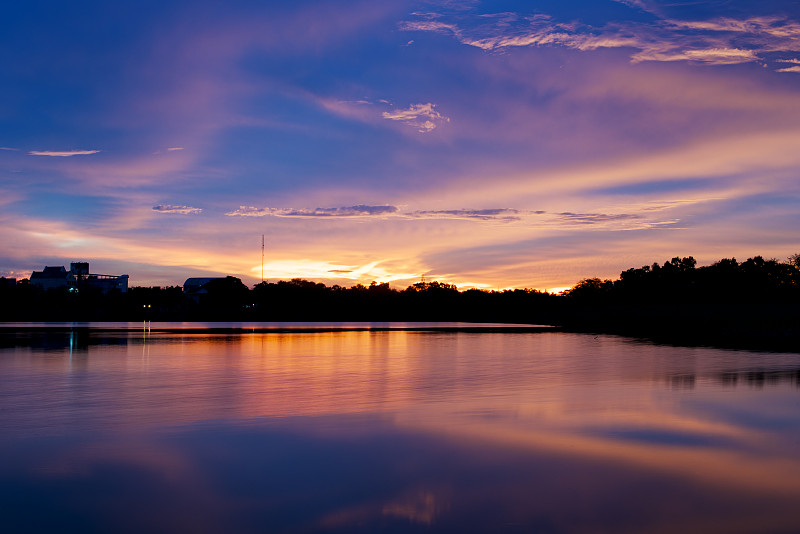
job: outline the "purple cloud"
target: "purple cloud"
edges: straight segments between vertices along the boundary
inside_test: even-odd
[[[277,208],[272,208],[268,207],[264,208],[241,206],[236,210],[226,213],[229,216],[256,217],[270,216],[283,217],[354,217],[391,215],[398,211],[397,207],[389,205],[380,205],[376,206],[368,205],[356,205],[355,206],[324,208],[320,207],[311,209]]]
[[[38,151],[34,150],[27,153],[30,155],[39,156],[62,157],[68,157],[80,155],[88,155],[95,154],[100,152],[100,150],[82,150],[60,151]]]
[[[185,215],[190,214],[198,214],[202,212],[202,209],[183,205],[158,205],[151,208],[158,213],[181,214]]]

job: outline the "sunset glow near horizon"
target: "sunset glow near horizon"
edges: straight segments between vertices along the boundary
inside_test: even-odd
[[[723,258],[761,255],[783,260],[800,249],[800,4],[793,0],[763,2],[709,0],[680,5],[662,0],[400,1],[206,2],[188,3],[39,2],[4,6],[0,41],[4,67],[0,73],[0,276],[27,277],[44,266],[89,260],[93,272],[130,275],[131,286],[178,285],[191,276],[237,276],[250,286],[261,278],[261,235],[265,235],[264,277],[271,281],[296,277],[343,285],[375,281],[403,287],[425,277],[470,288],[566,288],[587,277],[615,278],[624,269],[691,254],[701,266]]]

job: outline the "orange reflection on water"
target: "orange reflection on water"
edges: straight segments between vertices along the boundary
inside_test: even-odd
[[[486,500],[479,483],[467,497],[452,481],[475,466],[481,466],[481,476],[492,478],[494,468],[506,471],[495,501],[525,518],[538,508],[552,515],[555,506],[567,515],[553,519],[570,525],[573,494],[603,501],[607,484],[621,495],[645,476],[652,496],[661,490],[675,506],[684,490],[715,498],[732,516],[686,510],[663,531],[756,531],[755,525],[787,530],[799,522],[786,512],[800,499],[800,422],[797,355],[765,354],[657,346],[612,337],[563,334],[444,333],[403,331],[343,331],[295,333],[121,335],[73,348],[19,346],[0,355],[0,379],[5,397],[13,403],[0,412],[0,426],[24,433],[56,434],[97,429],[145,435],[152,429],[196,428],[210,422],[222,427],[262,425],[280,418],[290,430],[322,444],[342,443],[369,451],[368,438],[381,425],[398,437],[445,449],[437,460],[423,447],[407,466],[436,466],[453,451],[463,455],[445,478],[429,477],[427,470],[383,498],[355,502],[319,517],[322,527],[341,527],[370,518],[397,518],[419,525],[435,525],[451,504]],[[52,473],[108,459],[167,473],[193,486],[201,487],[179,453],[134,441],[130,448],[107,447],[106,457],[93,452],[72,457],[60,450],[44,468]],[[546,494],[553,484],[563,497],[558,503],[532,503],[526,497],[528,489]],[[554,479],[526,478],[529,473],[547,472],[550,464],[558,465]],[[650,514],[673,512],[658,509],[659,497],[650,496]],[[714,529],[704,529],[703,518],[713,516]]]
[[[257,334],[241,336],[199,337],[187,336],[180,339],[175,348],[168,344],[169,356],[160,353],[164,347],[159,345],[152,349],[146,365],[148,376],[160,376],[172,383],[177,380],[180,399],[164,400],[160,403],[181,406],[180,419],[199,420],[220,417],[230,418],[277,417],[370,412],[396,409],[409,401],[409,386],[414,371],[413,363],[407,356],[407,339],[412,333],[331,332],[312,334]],[[172,397],[176,391],[162,390],[160,394]],[[172,376],[182,372],[182,377]],[[189,406],[186,399],[193,399]]]
[[[711,402],[730,403],[754,392],[752,388],[729,388],[729,377],[756,365],[792,368],[794,355],[762,355],[692,348],[659,347],[606,337],[558,334],[440,333],[405,331],[344,331],[307,333],[260,333],[233,335],[167,334],[122,337],[117,343],[90,344],[81,351],[41,352],[22,347],[16,349],[19,358],[1,362],[12,386],[20,387],[30,401],[23,409],[47,408],[36,415],[58,414],[64,419],[85,415],[123,424],[183,423],[219,419],[372,413],[438,415],[447,422],[480,418],[519,424],[534,422],[554,429],[643,428],[745,440],[751,432],[734,421],[685,408],[684,403],[701,395],[712,396]],[[58,387],[43,388],[23,381],[35,375]],[[757,398],[767,399],[774,387]],[[22,378],[11,381],[16,371]]]

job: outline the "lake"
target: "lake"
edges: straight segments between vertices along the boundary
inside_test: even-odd
[[[735,351],[701,347],[674,347],[621,337],[556,332],[543,328],[441,324],[137,324],[100,323],[76,325],[0,324],[0,532],[138,532],[249,533],[263,532],[634,533],[797,533],[800,525],[800,354]]]

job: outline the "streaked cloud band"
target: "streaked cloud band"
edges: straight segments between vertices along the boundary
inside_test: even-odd
[[[434,104],[429,102],[424,104],[412,104],[408,109],[388,111],[382,113],[382,117],[386,119],[402,122],[417,129],[421,133],[426,133],[432,131],[441,123],[449,122],[450,118],[446,117],[436,110]]]
[[[184,205],[158,205],[151,208],[158,213],[181,214],[185,215],[190,214],[198,214],[204,211],[200,208],[192,207]]]
[[[279,208],[273,208],[269,207],[261,208],[249,206],[241,206],[236,210],[225,213],[229,216],[256,217],[270,216],[281,217],[305,217],[318,218],[341,217],[357,217],[390,215],[398,211],[397,206],[385,205],[353,205],[355,206],[324,208],[320,207],[311,209]]]
[[[62,157],[68,157],[82,155],[90,155],[95,154],[100,152],[100,150],[82,150],[60,151],[46,151],[48,150],[41,151],[33,150],[28,152],[29,155],[39,156]]]
[[[528,15],[515,13],[479,14],[473,11],[453,14],[435,13],[417,14],[417,19],[400,23],[400,30],[432,32],[450,34],[463,44],[490,51],[513,47],[548,46],[587,51],[603,48],[621,48],[632,49],[630,57],[633,62],[652,61],[682,61],[714,65],[724,65],[762,61],[781,61],[768,56],[775,53],[791,53],[800,51],[800,23],[781,16],[734,18],[718,18],[702,21],[676,20],[662,17],[653,22],[620,21],[597,28],[578,22],[562,23],[545,14]],[[645,8],[641,2],[621,2],[632,7]],[[775,69],[779,72],[795,72],[790,69]],[[647,10],[657,16],[657,10]]]

